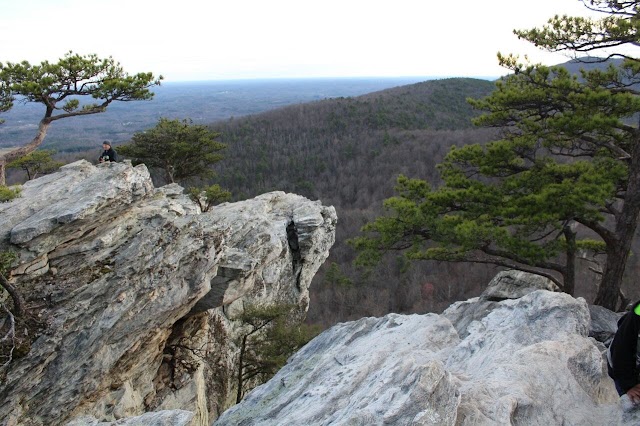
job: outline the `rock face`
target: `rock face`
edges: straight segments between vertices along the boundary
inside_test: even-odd
[[[498,301],[509,299],[517,299],[536,290],[542,290],[557,291],[557,286],[550,280],[541,276],[521,271],[511,270],[506,270],[498,273],[490,282],[487,287],[479,297],[464,301],[456,302],[446,309],[443,313],[454,325],[461,338],[468,336],[467,328],[470,324],[483,318],[499,305]]]
[[[558,287],[549,279],[545,277],[527,272],[512,270],[500,271],[495,277],[494,277],[480,296],[481,299],[492,301],[498,301],[506,299],[517,299],[533,291],[538,290],[558,291]]]
[[[614,383],[608,377],[600,343],[588,337],[590,326],[589,308],[583,299],[575,299],[563,293],[535,290],[517,299],[505,299],[488,306],[484,299],[468,302],[479,304],[477,320],[458,325],[451,314],[403,315],[390,314],[382,318],[368,318],[337,325],[318,336],[293,357],[273,379],[252,391],[241,403],[225,412],[214,425],[280,425],[284,424],[345,425],[365,424],[380,425],[505,425],[581,424],[618,425],[623,419]]]
[[[617,322],[625,313],[615,313],[603,307],[595,305],[589,306],[591,319],[590,336],[601,342],[608,347],[612,340],[617,330]]]
[[[27,351],[4,368],[0,394],[0,425],[58,425],[86,415],[102,422],[142,415],[146,412],[181,409],[193,413],[190,425],[208,425],[227,405],[233,394],[237,338],[244,326],[235,319],[246,304],[295,303],[303,313],[308,307],[308,285],[334,241],[336,218],[334,209],[292,194],[273,192],[244,202],[223,204],[204,214],[176,185],[154,189],[146,167],[115,163],[94,166],[83,160],[66,166],[58,172],[24,184],[21,198],[0,206],[0,250],[13,250],[20,257],[12,273],[12,281],[26,296],[31,315],[39,320],[38,334]]]

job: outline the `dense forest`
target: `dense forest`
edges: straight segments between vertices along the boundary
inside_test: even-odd
[[[164,83],[153,90],[155,95],[152,101],[115,103],[109,106],[108,113],[56,122],[49,130],[42,147],[62,153],[81,152],[87,150],[96,151],[104,139],[119,144],[129,141],[134,133],[153,127],[160,117],[172,119],[189,119],[198,124],[205,124],[249,114],[254,114],[288,105],[341,96],[356,96],[387,88],[421,81],[418,77],[390,78],[351,78],[242,80]],[[0,128],[0,148],[25,144],[33,138],[43,111],[40,105],[19,101],[14,108],[1,114],[5,121]]]
[[[399,253],[390,253],[375,270],[356,268],[352,263],[356,254],[346,241],[358,235],[361,225],[382,213],[382,201],[392,195],[398,174],[425,179],[435,185],[440,181],[437,166],[452,146],[487,142],[498,137],[496,129],[474,128],[470,119],[477,114],[467,102],[467,98],[481,98],[493,91],[494,83],[475,79],[444,79],[412,84],[352,98],[341,98],[296,105],[219,123],[214,126],[227,146],[226,159],[217,165],[217,182],[231,190],[237,200],[274,190],[298,193],[336,207],[339,219],[336,243],[329,258],[314,281],[308,321],[325,326],[365,316],[379,316],[391,312],[439,312],[454,301],[478,295],[499,269],[493,266],[439,262],[407,263]],[[579,272],[577,294],[590,300],[594,297],[596,277],[585,265]],[[628,278],[637,268],[637,261],[633,258],[629,264]]]
[[[360,227],[381,212],[382,201],[393,194],[394,183],[398,174],[425,178],[437,184],[438,176],[436,166],[451,146],[490,141],[496,134],[494,130],[473,128],[470,120],[475,113],[466,101],[466,97],[482,97],[493,91],[494,83],[476,79],[445,79],[408,85],[353,98],[339,98],[292,106],[217,124],[214,128],[221,133],[221,141],[227,145],[226,159],[218,165],[216,182],[231,190],[236,199],[251,197],[267,191],[278,190],[298,193],[336,207],[339,218],[336,243],[328,260],[314,281],[308,321],[326,326],[336,322],[394,312],[419,312],[443,310],[450,302],[477,294],[496,272],[494,267],[477,267],[470,270],[467,265],[425,263],[421,265],[409,265],[392,253],[384,263],[374,270],[358,269],[351,264],[356,254],[346,241],[357,234]]]

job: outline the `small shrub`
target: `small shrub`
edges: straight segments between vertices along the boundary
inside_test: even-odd
[[[231,192],[224,189],[218,184],[215,184],[207,187],[201,188],[192,187],[187,191],[191,199],[198,204],[202,212],[208,212],[213,205],[227,201],[231,199]]]
[[[10,201],[19,196],[21,191],[19,187],[11,187],[0,185],[0,202],[6,202]]]

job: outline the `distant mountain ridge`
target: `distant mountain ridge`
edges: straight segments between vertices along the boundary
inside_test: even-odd
[[[156,98],[149,102],[118,103],[111,105],[106,113],[57,122],[49,131],[43,147],[67,152],[87,150],[106,139],[118,144],[130,140],[133,133],[152,127],[160,117],[185,119],[190,118],[201,125],[230,118],[254,114],[288,105],[339,97],[354,97],[392,87],[399,87],[426,80],[446,80],[446,78],[418,77],[388,77],[382,78],[368,77],[364,78],[338,78],[250,80],[166,83],[155,89]],[[31,140],[42,114],[40,105],[18,103],[12,110],[1,115],[7,122],[0,127],[0,147],[21,145]],[[579,65],[573,60],[563,64],[573,72],[577,72]],[[587,67],[602,66],[602,64],[587,64]]]
[[[226,160],[218,165],[221,182],[245,196],[276,188],[304,193],[307,185],[295,186],[298,181],[317,180],[316,171],[338,170],[340,162],[350,158],[380,156],[422,143],[423,137],[441,131],[455,132],[474,128],[471,119],[478,114],[467,102],[467,97],[477,98],[486,96],[494,90],[496,83],[484,80],[464,78],[453,78],[427,81],[388,89],[352,98],[338,98],[294,105],[254,115],[232,119],[214,124],[213,128],[221,133],[221,141],[227,144]],[[261,185],[240,186],[242,179],[237,173],[264,177]],[[286,157],[288,162],[299,166],[283,169],[279,157]],[[310,197],[324,194],[311,192]]]
[[[581,69],[587,70],[600,69],[604,69],[611,65],[617,66],[622,65],[623,59],[619,58],[605,59],[606,58],[592,57],[588,56],[584,57],[572,59],[564,63],[557,65],[563,67],[567,69],[571,74],[579,74]]]
[[[152,101],[116,103],[112,104],[105,113],[58,121],[50,128],[43,147],[60,151],[80,151],[95,147],[106,139],[118,144],[128,141],[134,133],[154,126],[160,117],[184,119],[188,118],[199,124],[205,124],[235,116],[253,114],[287,105],[342,96],[355,96],[390,87],[421,81],[421,77],[399,77],[395,78],[355,78],[313,79],[252,80],[167,83],[154,89],[155,97]],[[23,145],[32,139],[43,114],[42,105],[17,102],[12,110],[0,116],[7,121],[0,128],[0,147]]]

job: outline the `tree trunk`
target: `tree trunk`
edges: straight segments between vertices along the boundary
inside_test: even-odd
[[[46,136],[48,128],[51,123],[50,113],[48,111],[46,116],[40,121],[37,135],[29,144],[15,149],[3,155],[0,159],[0,185],[6,185],[6,164],[14,160],[22,157],[36,150],[43,142]]]
[[[629,166],[629,177],[622,209],[616,218],[616,225],[614,233],[615,241],[607,242],[606,262],[601,283],[594,303],[614,311],[617,309],[622,281],[631,246],[635,233],[640,212],[640,137],[637,137]]]
[[[572,296],[574,295],[575,287],[576,252],[576,234],[569,225],[566,225],[563,230],[567,246],[566,249],[566,271],[564,274],[564,292]]]
[[[625,245],[621,244],[609,248],[606,253],[607,258],[603,275],[594,304],[602,306],[613,311],[617,310],[620,291],[623,276],[629,251],[630,244]]]
[[[246,349],[246,345],[249,334],[243,336],[240,350],[238,370],[237,381],[237,394],[236,403],[240,403],[242,399],[243,393],[242,394],[243,382],[244,356]]]
[[[20,293],[14,285],[9,282],[3,274],[0,274],[0,285],[8,292],[11,297],[13,302],[14,308],[13,312],[16,317],[22,317],[25,311],[25,303],[24,299]]]

